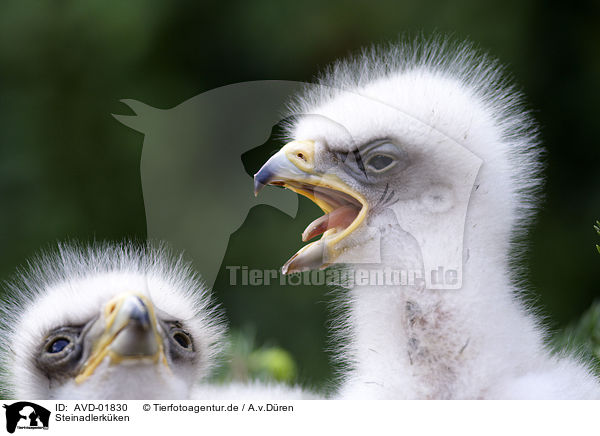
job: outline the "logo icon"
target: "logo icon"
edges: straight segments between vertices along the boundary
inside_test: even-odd
[[[43,407],[34,403],[22,401],[23,402],[17,402],[10,405],[4,405],[6,417],[6,428],[9,433],[14,433],[16,429],[48,429],[50,416],[51,412]]]

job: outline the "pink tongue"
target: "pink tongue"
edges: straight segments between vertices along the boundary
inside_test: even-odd
[[[347,205],[338,208],[328,214],[322,216],[311,223],[305,230],[302,235],[302,240],[305,242],[319,235],[332,228],[347,228],[355,219],[359,212],[356,206],[351,205]]]

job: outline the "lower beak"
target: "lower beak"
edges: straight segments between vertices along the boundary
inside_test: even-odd
[[[106,358],[110,358],[110,364],[118,364],[125,360],[145,360],[155,363],[161,361],[168,367],[164,351],[163,342],[158,329],[153,305],[144,295],[133,293],[125,293],[114,298],[105,305],[102,316],[90,330],[90,335],[95,330],[104,329],[93,343],[91,353],[76,378],[76,383],[81,383],[91,376],[99,364]]]

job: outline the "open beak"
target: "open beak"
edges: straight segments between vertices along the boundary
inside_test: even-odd
[[[145,295],[134,293],[124,293],[110,300],[103,309],[101,317],[91,328],[89,333],[94,334],[94,330],[98,331],[98,336],[93,342],[90,355],[75,379],[77,383],[81,383],[91,376],[97,367],[106,357],[110,357],[110,364],[119,364],[126,360],[144,360],[154,364],[161,362],[168,367],[168,365],[164,352],[163,342],[159,332],[153,305]]]
[[[308,198],[319,206],[326,213],[310,224],[302,234],[302,240],[307,241],[319,235],[324,235],[317,241],[306,245],[282,266],[283,274],[315,269],[322,269],[333,263],[340,253],[339,243],[357,228],[365,218],[368,210],[367,202],[361,194],[353,190],[335,175],[317,171],[315,167],[315,141],[293,141],[286,145],[268,160],[254,177],[254,188],[255,196],[266,184],[282,186]]]

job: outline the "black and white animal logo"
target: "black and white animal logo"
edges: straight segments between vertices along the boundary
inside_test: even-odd
[[[43,407],[34,403],[22,401],[8,405],[4,405],[6,417],[6,429],[8,433],[14,433],[16,429],[48,429],[50,416],[51,412]]]

